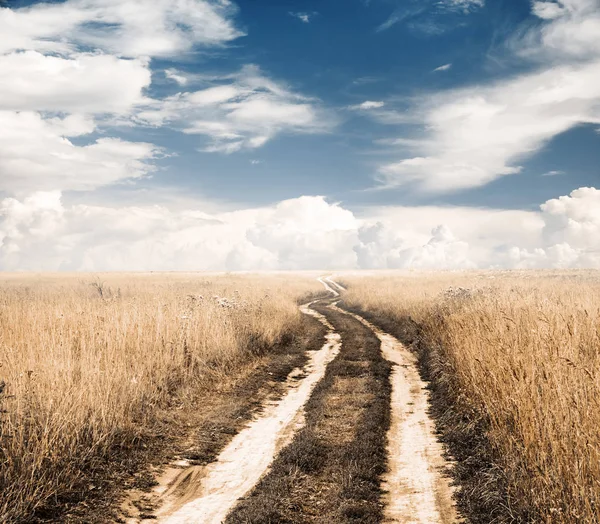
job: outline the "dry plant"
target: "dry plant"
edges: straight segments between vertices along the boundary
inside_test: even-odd
[[[279,341],[296,333],[301,326],[297,302],[303,297],[320,289],[312,276],[183,274],[115,274],[95,276],[75,275],[4,275],[0,276],[0,472],[0,522],[24,522],[51,499],[59,499],[80,486],[84,471],[110,459],[113,448],[130,444],[151,424],[159,407],[189,388],[207,388]]]
[[[419,340],[439,387],[441,382],[449,396],[446,411],[461,410],[455,420],[485,419],[484,429],[493,455],[491,459],[499,469],[505,489],[501,520],[553,523],[599,523],[600,517],[600,273],[589,271],[549,272],[511,272],[374,274],[363,277],[347,275],[340,278],[350,289],[344,299],[348,305],[368,311],[381,321],[403,323],[416,321]],[[482,522],[491,522],[489,516],[478,519]],[[480,491],[495,487],[478,485]]]

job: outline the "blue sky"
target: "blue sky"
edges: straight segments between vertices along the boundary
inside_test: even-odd
[[[227,74],[250,63],[259,65],[265,73],[307,96],[319,99],[338,123],[329,133],[305,135],[281,135],[260,149],[235,155],[210,155],[198,153],[199,140],[166,130],[154,140],[180,156],[161,163],[167,171],[155,181],[161,185],[166,178],[211,198],[234,199],[246,205],[263,204],[306,194],[323,194],[351,205],[430,203],[536,209],[539,203],[577,187],[593,185],[598,181],[600,157],[596,127],[583,125],[557,136],[523,163],[523,175],[501,179],[487,187],[441,195],[423,194],[405,187],[372,192],[377,167],[382,160],[401,157],[397,152],[380,146],[377,140],[413,136],[417,125],[383,124],[370,120],[368,113],[352,111],[347,108],[369,100],[384,101],[387,107],[405,110],[413,97],[507,77],[538,66],[510,56],[502,40],[528,23],[535,23],[529,3],[521,0],[500,1],[480,7],[476,2],[465,12],[464,6],[440,8],[439,2],[353,1],[340,10],[338,2],[250,1],[238,2],[237,24],[247,34],[224,49],[156,63],[156,69],[175,67],[186,74]],[[159,85],[150,91],[156,95],[176,92],[179,86]],[[127,138],[143,140],[148,130],[134,130]],[[380,27],[397,16],[403,19],[385,30]],[[544,173],[562,170],[566,175],[541,178]],[[453,64],[448,71],[433,71],[444,64]],[[308,24],[297,17],[308,13]],[[262,163],[248,166],[252,159]]]
[[[0,211],[1,267],[8,269],[296,269],[324,267],[585,267],[600,264],[600,246],[584,240],[600,228],[598,185],[600,177],[600,0],[420,0],[354,0],[338,1],[210,0],[164,1],[68,0],[60,2],[7,1],[0,12],[0,125],[0,189],[4,197]],[[286,245],[291,237],[306,250],[300,253]],[[181,252],[185,262],[175,261],[169,250]]]

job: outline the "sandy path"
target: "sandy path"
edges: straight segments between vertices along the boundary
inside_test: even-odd
[[[386,523],[444,524],[458,522],[449,479],[443,473],[448,464],[443,455],[443,448],[435,436],[434,425],[428,414],[428,393],[418,373],[415,355],[393,336],[384,332],[359,315],[350,313],[334,306],[336,310],[352,316],[370,328],[380,340],[384,358],[395,364],[391,377],[392,393],[391,427],[388,433],[388,473],[384,476],[383,489],[387,492],[384,498],[385,508],[384,514]],[[321,280],[324,285],[329,286]]]
[[[238,500],[251,490],[268,468],[277,452],[289,443],[297,430],[304,425],[303,407],[317,383],[324,375],[327,365],[337,354],[341,346],[340,336],[326,318],[311,308],[312,303],[300,307],[302,312],[315,318],[328,328],[325,345],[319,350],[312,352],[309,362],[303,369],[294,370],[288,377],[286,385],[287,392],[280,400],[267,404],[259,416],[235,437],[214,462],[204,467],[195,466],[185,467],[174,477],[167,478],[168,484],[157,487],[157,491],[162,493],[163,505],[157,513],[158,521],[165,524],[196,524],[221,523]]]
[[[346,288],[341,285],[335,281],[330,277],[326,277],[325,280],[329,284],[335,288],[336,290],[341,292],[346,291]]]

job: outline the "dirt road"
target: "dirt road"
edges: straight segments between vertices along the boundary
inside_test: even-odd
[[[380,341],[383,356],[394,365],[391,377],[391,424],[388,434],[388,470],[384,477],[382,486],[385,492],[385,522],[445,524],[455,522],[457,518],[452,497],[452,490],[448,478],[443,474],[448,465],[444,457],[443,448],[436,438],[434,424],[428,414],[428,395],[425,384],[420,378],[417,368],[416,357],[393,336],[386,333],[358,315],[344,312],[351,315],[373,331]]]
[[[206,466],[175,465],[166,472],[155,491],[162,503],[151,519],[167,524],[241,522],[384,522],[444,524],[456,521],[449,480],[442,474],[446,464],[427,412],[428,399],[424,384],[419,377],[414,356],[396,339],[360,317],[336,306],[345,289],[331,278],[320,278],[321,283],[333,298],[318,300],[301,307],[302,312],[315,318],[328,329],[325,344],[318,351],[312,351],[307,365],[290,373],[286,383],[286,392],[279,400],[268,403],[251,423],[236,435],[213,463]]]

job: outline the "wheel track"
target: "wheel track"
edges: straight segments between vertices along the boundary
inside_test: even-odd
[[[391,426],[388,432],[388,471],[383,479],[382,487],[385,492],[384,523],[449,524],[458,521],[453,496],[453,490],[447,472],[449,463],[444,456],[444,449],[436,437],[434,424],[428,413],[429,397],[425,382],[421,380],[417,368],[416,357],[398,340],[358,315],[333,306],[337,310],[353,317],[372,330],[380,341],[383,357],[394,365],[390,379],[392,387],[391,410]]]
[[[267,403],[260,415],[236,436],[213,463],[206,466],[185,467],[156,491],[162,492],[162,504],[154,520],[165,524],[222,523],[238,500],[248,494],[266,472],[278,452],[290,443],[295,435],[305,424],[303,408],[314,388],[324,375],[328,364],[335,358],[341,348],[341,338],[327,318],[312,308],[320,299],[300,307],[302,312],[315,318],[327,328],[326,342],[320,350],[314,352],[304,369],[296,369],[289,375],[286,383],[287,391],[279,401]],[[433,423],[428,414],[428,397],[425,387],[419,376],[414,355],[390,334],[384,332],[361,316],[338,307],[336,300],[346,289],[329,277],[318,279],[334,299],[329,307],[338,313],[352,317],[371,330],[379,340],[384,358],[394,365],[391,377],[391,426],[387,435],[388,470],[383,479],[384,523],[448,524],[457,521],[450,483],[444,472],[448,465],[443,455],[443,449],[435,437]]]
[[[285,384],[286,392],[280,400],[267,402],[259,415],[234,437],[214,462],[206,466],[191,466],[185,462],[174,464],[155,491],[160,497],[160,507],[148,522],[159,522],[165,524],[220,524],[238,500],[249,492],[268,469],[276,454],[290,442],[295,434],[304,424],[303,407],[315,386],[323,376],[328,365],[339,352],[341,345],[340,336],[326,318],[311,307],[317,300],[299,307],[302,312],[318,320],[328,329],[322,348],[312,352],[307,365],[291,372]]]

